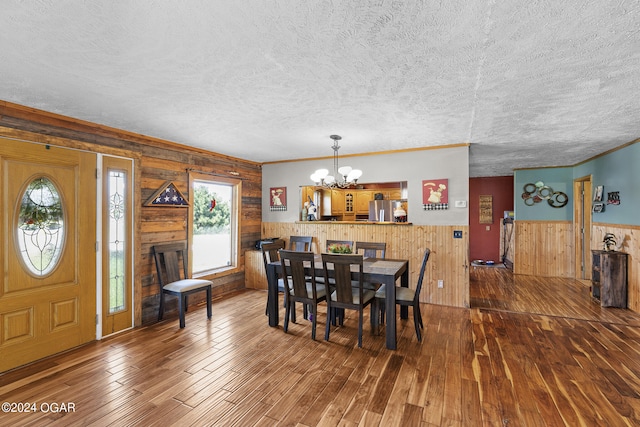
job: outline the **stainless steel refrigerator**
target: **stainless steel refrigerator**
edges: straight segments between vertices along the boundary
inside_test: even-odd
[[[393,222],[393,217],[394,201],[390,200],[374,200],[369,202],[369,213],[368,220],[375,222]]]

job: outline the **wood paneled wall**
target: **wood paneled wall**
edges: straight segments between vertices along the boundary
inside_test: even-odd
[[[591,249],[603,249],[603,238],[606,233],[613,233],[616,237],[617,242],[619,246],[617,250],[619,250],[628,254],[627,265],[628,308],[640,314],[640,226],[617,225],[601,223],[593,223],[591,237]]]
[[[527,221],[515,220],[514,274],[535,275],[549,277],[574,277],[573,226],[572,221]]]
[[[290,235],[305,235],[313,236],[313,250],[318,253],[325,250],[326,239],[362,241],[378,241],[387,243],[386,258],[409,259],[410,277],[410,287],[415,288],[422,258],[425,248],[431,248],[431,254],[428,262],[420,298],[422,302],[461,307],[469,307],[468,240],[468,226],[389,225],[349,224],[315,222],[293,223],[268,223],[262,224],[262,238],[278,237],[288,241]],[[463,230],[463,239],[453,239],[453,230]],[[444,280],[443,288],[437,288],[437,280]]]
[[[260,238],[262,173],[260,164],[188,147],[175,143],[128,132],[5,102],[0,100],[0,135],[12,138],[133,158],[136,170],[135,200],[136,210],[134,243],[136,256],[134,286],[136,298],[135,315],[136,325],[152,322],[157,318],[158,290],[150,248],[153,244],[187,239],[188,209],[167,207],[146,207],[141,205],[167,181],[173,181],[186,198],[190,198],[187,169],[192,169],[208,173],[237,178],[230,171],[237,172],[242,180],[241,211],[241,244],[239,262],[240,271],[234,274],[222,275],[214,278],[214,295],[244,288],[244,251],[253,248],[255,241]],[[172,299],[167,308],[172,311],[177,306]],[[190,301],[197,303],[200,296],[194,294]]]

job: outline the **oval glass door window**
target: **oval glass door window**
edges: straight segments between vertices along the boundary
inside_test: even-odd
[[[46,276],[54,270],[61,256],[65,238],[64,212],[60,194],[54,183],[46,177],[38,177],[28,185],[23,195],[19,210],[17,229],[19,250],[23,261],[29,271],[34,275],[38,277]]]

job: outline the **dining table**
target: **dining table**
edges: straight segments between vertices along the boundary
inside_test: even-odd
[[[371,258],[364,257],[363,262],[363,282],[385,284],[385,299],[386,327],[385,331],[387,348],[393,350],[397,349],[396,328],[397,303],[395,303],[396,293],[396,283],[400,278],[400,286],[409,287],[409,275],[408,260]],[[269,326],[277,327],[279,323],[278,279],[282,274],[282,266],[280,261],[275,261],[268,264],[266,269],[268,286],[267,309]],[[314,258],[313,272],[309,266],[308,276],[312,274],[316,277],[324,277],[324,273],[321,255],[317,253]],[[408,318],[408,310],[407,306],[400,306],[400,316],[403,320]],[[352,270],[352,280],[358,280],[359,270]],[[332,264],[328,264],[329,269]]]

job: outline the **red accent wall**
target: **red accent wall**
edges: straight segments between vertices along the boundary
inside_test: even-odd
[[[492,260],[496,263],[502,262],[502,255],[500,251],[500,230],[503,226],[502,219],[505,211],[512,211],[514,207],[514,176],[501,176],[497,177],[469,178],[469,192],[470,196],[469,207],[469,216],[470,260]],[[492,195],[493,223],[489,224],[479,224],[479,195]]]

